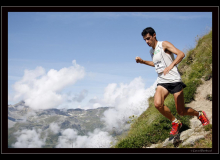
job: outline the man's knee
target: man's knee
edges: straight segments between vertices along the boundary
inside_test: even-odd
[[[154,101],[154,104],[157,109],[161,109],[163,106],[163,104],[162,103],[158,101]]]

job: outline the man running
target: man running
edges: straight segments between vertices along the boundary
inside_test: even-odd
[[[172,122],[172,127],[170,135],[177,135],[182,125],[182,123],[173,116],[169,108],[164,105],[164,101],[167,96],[170,93],[174,95],[175,104],[178,114],[182,116],[186,115],[197,116],[201,122],[203,126],[209,124],[209,121],[204,111],[197,111],[189,107],[185,107],[184,102],[183,90],[186,86],[182,81],[181,77],[178,71],[177,64],[181,62],[181,61],[185,56],[185,54],[174,46],[174,45],[167,41],[158,41],[156,37],[156,33],[154,29],[150,27],[144,29],[142,33],[143,38],[146,42],[151,47],[150,54],[153,61],[147,61],[143,60],[139,57],[136,57],[136,62],[144,64],[151,66],[156,68],[155,69],[158,74],[157,83],[157,87],[156,92],[154,96],[154,104],[158,111]],[[174,60],[174,54],[178,55]]]

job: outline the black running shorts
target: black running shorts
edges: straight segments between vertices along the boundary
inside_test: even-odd
[[[169,93],[173,94],[180,91],[187,86],[182,82],[176,82],[174,83],[158,83],[157,86],[159,86],[159,85],[164,87],[165,88],[169,91]]]

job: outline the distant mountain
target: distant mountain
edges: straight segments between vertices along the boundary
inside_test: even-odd
[[[42,129],[42,135],[50,133],[49,128],[50,124],[55,123],[63,130],[69,128],[77,130],[78,134],[83,136],[97,128],[104,128],[104,123],[99,119],[103,116],[103,112],[111,107],[102,107],[94,109],[90,109],[86,110],[78,108],[74,109],[54,109],[56,108],[41,110],[34,111],[30,107],[26,106],[24,100],[14,105],[8,105],[8,148],[14,147],[12,146],[16,141],[16,135],[13,133],[26,129],[30,130],[34,128],[35,129]],[[55,134],[51,134],[47,135],[46,145],[43,147],[55,147],[56,142],[60,133]]]

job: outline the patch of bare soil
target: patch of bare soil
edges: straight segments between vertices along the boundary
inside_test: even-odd
[[[192,103],[186,104],[187,107],[190,107],[198,111],[205,111],[208,118],[209,118],[210,122],[211,125],[212,123],[212,101],[209,100],[210,95],[212,98],[212,79],[211,79],[207,81],[203,81],[203,84],[198,87],[196,93],[195,97],[195,101],[190,102]],[[197,119],[195,116],[193,119]]]

